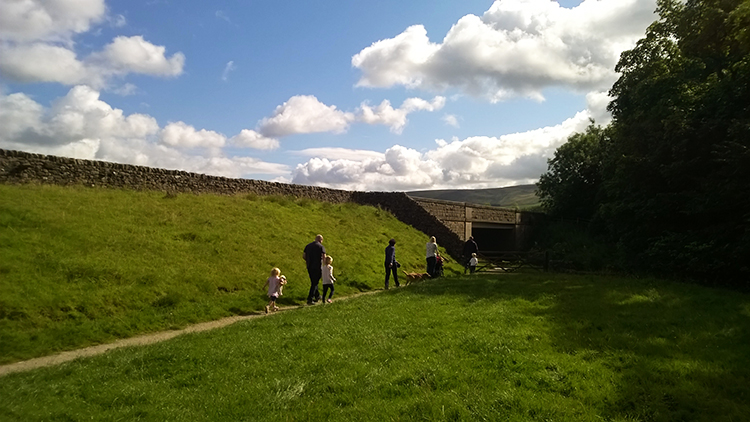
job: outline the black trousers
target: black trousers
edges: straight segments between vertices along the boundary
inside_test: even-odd
[[[427,265],[427,271],[426,271],[430,276],[434,278],[435,276],[436,257],[428,257],[427,259],[426,257]]]
[[[393,279],[396,286],[397,287],[401,286],[400,285],[398,279],[398,267],[395,265],[389,267],[386,263],[385,268],[385,289],[389,289],[389,279],[392,272],[393,275]]]
[[[320,281],[322,277],[322,273],[320,269],[316,271],[312,271],[308,268],[308,273],[311,281],[311,285],[307,299],[307,302],[311,302],[316,301],[320,299],[320,293],[318,287]]]
[[[330,295],[327,297],[330,299],[332,298],[334,291],[334,285],[332,284],[323,284],[323,292],[322,299],[325,300],[327,292],[330,288]]]

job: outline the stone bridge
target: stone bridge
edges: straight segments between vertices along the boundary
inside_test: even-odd
[[[533,230],[534,225],[538,223],[542,215],[538,213],[518,211],[514,209],[480,205],[467,203],[414,197],[411,198],[436,218],[463,241],[473,236],[482,252],[494,252],[525,251],[531,247]]]

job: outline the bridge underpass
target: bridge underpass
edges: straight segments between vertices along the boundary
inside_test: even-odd
[[[424,209],[434,216],[458,238],[457,257],[462,256],[463,244],[470,236],[474,237],[479,249],[480,262],[484,262],[484,267],[500,268],[505,271],[511,271],[525,265],[540,267],[546,267],[546,253],[538,257],[530,252],[533,241],[533,230],[542,217],[540,214],[498,207],[424,198],[412,198]],[[438,245],[442,240],[438,239]]]
[[[515,226],[510,224],[486,223],[475,222],[471,224],[471,231],[470,235],[473,236],[481,252],[485,254],[490,253],[513,251],[517,250],[517,244]]]

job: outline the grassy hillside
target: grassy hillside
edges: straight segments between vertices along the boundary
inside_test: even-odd
[[[310,286],[301,252],[317,233],[325,235],[324,246],[335,259],[336,296],[383,287],[383,251],[390,237],[397,238],[397,257],[406,270],[423,269],[426,236],[380,209],[349,204],[338,205],[278,197],[193,195],[73,187],[0,185],[0,364],[153,331],[162,330],[236,314],[247,314],[261,310],[267,299],[262,287],[272,267],[278,266],[289,280],[280,304],[303,304]]]
[[[745,294],[654,280],[533,273],[460,277],[432,281],[318,307],[309,307],[236,324],[217,331],[187,335],[157,345],[120,350],[54,367],[7,375],[0,380],[0,421],[98,420],[187,421],[256,421],[276,420],[315,421],[449,420],[482,421],[742,421],[750,414],[750,297]]]
[[[406,192],[409,196],[473,203],[476,204],[527,209],[535,207],[541,203],[535,192],[537,187],[533,184],[499,188],[462,190],[439,190],[417,191]]]

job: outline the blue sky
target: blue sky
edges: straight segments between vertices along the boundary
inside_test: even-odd
[[[654,0],[549,1],[545,0],[458,1],[248,1],[0,0],[0,148],[176,169],[208,174],[361,190],[470,189],[533,183],[546,168],[546,161],[571,133],[584,129],[590,118],[607,124],[607,91],[618,76],[613,69],[621,51],[632,47],[656,17]]]

